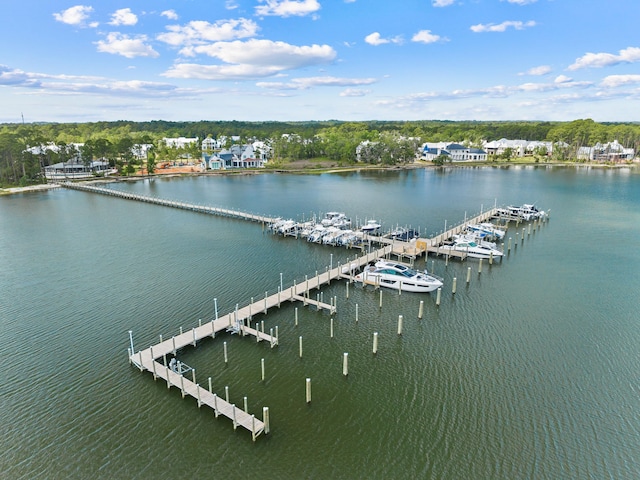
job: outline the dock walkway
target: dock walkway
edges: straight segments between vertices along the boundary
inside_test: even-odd
[[[134,350],[132,338],[129,350],[129,360],[142,371],[146,370],[153,373],[154,378],[160,377],[167,381],[167,387],[175,386],[180,388],[183,397],[189,395],[197,399],[199,408],[203,404],[212,408],[217,416],[222,415],[232,419],[235,429],[239,425],[251,432],[253,440],[262,433],[268,433],[268,420],[260,420],[220,398],[214,393],[199,386],[195,381],[195,371],[192,382],[167,366],[167,355],[175,356],[178,350],[188,346],[196,347],[199,340],[210,337],[215,338],[220,331],[237,333],[243,336],[255,336],[256,342],[268,341],[272,348],[278,345],[277,326],[275,336],[250,326],[253,315],[266,314],[270,308],[278,307],[285,301],[301,301],[305,305],[315,306],[319,310],[328,310],[332,315],[338,312],[335,304],[328,304],[309,298],[310,291],[339,278],[348,278],[351,272],[376,259],[391,253],[392,247],[388,245],[352,260],[345,266],[341,265],[327,270],[290,287],[252,303],[213,320],[200,324],[199,326],[139,351]],[[162,363],[156,360],[162,358]]]

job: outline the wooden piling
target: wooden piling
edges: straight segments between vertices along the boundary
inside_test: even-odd
[[[311,401],[311,380],[310,378],[306,378],[306,403],[310,403]]]
[[[425,301],[421,300],[419,306],[418,319],[422,319],[423,318],[424,302]]]
[[[374,332],[373,335],[373,354],[377,354],[378,346],[378,332]]]

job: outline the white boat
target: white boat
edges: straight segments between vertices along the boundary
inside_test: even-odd
[[[337,239],[343,232],[339,227],[331,226],[326,228],[325,232],[321,240],[322,244],[329,245],[335,245]]]
[[[534,205],[536,204],[523,204],[520,208],[523,213],[526,214],[530,215],[533,219],[538,219],[543,218],[546,216],[546,212],[544,210],[540,210]]]
[[[296,228],[297,224],[297,222],[292,219],[288,219],[282,223],[277,227],[277,233],[282,234],[287,234],[289,233]]]
[[[478,232],[472,232],[464,234],[457,235],[453,235],[454,241],[461,242],[474,242],[479,245],[488,248],[497,249],[497,244],[486,239],[488,237]]]
[[[324,226],[320,225],[316,225],[314,229],[311,233],[308,234],[307,239],[308,242],[320,243],[322,240],[322,236],[326,233],[326,229]]]
[[[324,217],[320,222],[323,226],[327,227],[331,226],[335,226],[339,228],[346,228],[351,225],[351,220],[342,212],[327,212]]]
[[[403,264],[385,260],[378,260],[375,264],[365,266],[364,270],[355,276],[355,280],[366,284],[370,284],[402,291],[422,293],[433,291],[443,286],[442,280],[426,272],[419,272]]]
[[[503,252],[490,246],[465,239],[458,239],[460,240],[455,240],[450,244],[446,244],[439,247],[440,253],[447,254],[447,252],[459,252],[466,253],[468,257],[474,258],[485,259],[494,258],[503,256]]]
[[[367,220],[366,224],[361,227],[362,232],[370,235],[374,235],[379,233],[382,226],[382,225],[375,220]]]
[[[546,212],[538,209],[534,204],[524,204],[520,206],[509,206],[504,209],[498,209],[498,214],[501,216],[512,219],[520,219],[525,221],[529,221],[545,217],[546,216]]]
[[[467,226],[467,230],[473,232],[477,232],[482,233],[491,238],[498,240],[503,240],[506,233],[505,231],[488,222],[477,224],[471,224]]]

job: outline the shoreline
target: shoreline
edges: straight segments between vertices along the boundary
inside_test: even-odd
[[[624,168],[637,169],[640,164],[637,160],[630,164],[604,164],[598,163],[550,162],[537,163],[527,162],[492,163],[482,162],[466,162],[462,164],[450,164],[439,166],[424,162],[403,165],[381,166],[320,167],[316,168],[297,168],[289,169],[285,168],[211,171],[207,172],[198,171],[184,172],[178,172],[164,171],[160,173],[119,177],[120,176],[87,179],[80,183],[103,183],[137,181],[153,178],[165,178],[191,176],[230,175],[254,175],[271,173],[276,174],[292,174],[315,175],[330,173],[337,173],[363,171],[370,171],[407,170],[425,168],[476,168],[481,167],[506,168],[520,166],[547,167],[583,167],[609,169],[620,169]],[[0,188],[0,196],[43,191],[60,188],[60,183],[49,183],[19,187]]]

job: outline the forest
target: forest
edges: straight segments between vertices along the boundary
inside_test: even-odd
[[[199,153],[197,145],[189,151],[164,147],[161,140],[166,137],[228,138],[225,147],[230,146],[231,137],[239,138],[238,143],[260,140],[270,145],[272,152],[270,163],[282,168],[289,162],[304,159],[327,158],[343,166],[360,162],[389,165],[411,162],[415,157],[415,153],[424,142],[451,141],[481,148],[483,141],[497,140],[502,138],[547,141],[569,145],[556,160],[571,161],[578,147],[618,140],[624,147],[640,149],[640,123],[599,123],[587,118],[568,122],[518,121],[382,121],[348,122],[338,121],[278,122],[207,121],[189,122],[155,121],[143,122],[121,121],[111,122],[0,124],[0,187],[21,186],[45,182],[42,172],[45,166],[69,160],[73,155],[72,144],[84,144],[81,150],[83,162],[105,158],[124,175],[134,173],[140,166],[141,161],[132,154],[132,146],[139,144],[154,145],[144,161],[151,173],[157,161],[172,160],[186,154],[196,157]],[[366,147],[356,156],[356,147],[367,140]],[[44,148],[53,143],[56,149]]]

